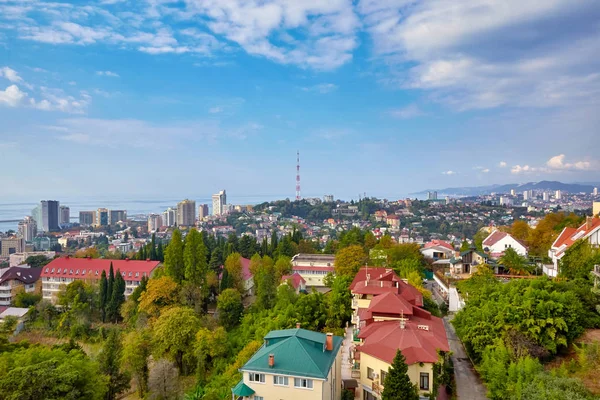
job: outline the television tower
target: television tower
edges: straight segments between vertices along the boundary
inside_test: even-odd
[[[297,165],[296,170],[297,168],[296,183],[296,201],[297,201],[301,200],[301,196],[300,179],[300,168],[299,155],[299,151],[297,151]]]

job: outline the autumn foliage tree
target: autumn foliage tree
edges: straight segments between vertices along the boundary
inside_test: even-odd
[[[350,245],[339,250],[335,256],[335,269],[336,275],[354,277],[361,267],[365,266],[368,259],[368,257],[362,245]]]

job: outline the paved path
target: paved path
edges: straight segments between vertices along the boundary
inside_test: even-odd
[[[350,348],[353,344],[353,331],[352,327],[348,327],[350,328],[346,328],[346,332],[341,351],[342,351],[342,366],[341,371],[342,375],[342,379],[352,379],[352,363],[350,359]]]
[[[454,365],[454,369],[457,393],[458,400],[483,400],[487,399],[486,394],[486,390],[484,386],[481,382],[470,361],[460,340],[457,336],[453,326],[449,323],[453,316],[447,316],[443,320],[452,354],[452,360]]]

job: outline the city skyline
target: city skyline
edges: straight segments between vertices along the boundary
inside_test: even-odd
[[[459,2],[428,1],[395,6],[388,2],[339,0],[327,3],[253,2],[232,1],[199,3],[189,0],[176,3],[107,1],[80,4],[7,1],[0,4],[0,156],[6,164],[27,167],[6,169],[0,198],[57,198],[85,193],[94,196],[150,196],[162,193],[184,198],[187,183],[200,181],[207,196],[224,186],[233,193],[295,198],[296,152],[301,152],[302,196],[334,193],[337,198],[350,198],[364,192],[379,196],[410,194],[424,189],[546,180],[569,182],[596,181],[600,167],[597,136],[600,65],[595,55],[600,48],[599,7],[594,1],[510,2],[491,1]],[[141,165],[148,176],[131,178]]]

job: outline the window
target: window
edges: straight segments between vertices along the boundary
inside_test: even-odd
[[[429,373],[420,373],[420,389],[423,390],[429,390]]]
[[[274,378],[274,385],[288,386],[288,377],[286,376],[281,376],[275,375]]]
[[[265,383],[265,374],[251,373],[249,375],[249,381],[252,382]]]
[[[294,379],[294,386],[297,388],[305,388],[312,389],[313,387],[313,382],[311,379],[295,378]]]
[[[384,385],[385,381],[385,379],[387,376],[387,372],[383,370],[381,370],[380,373],[380,384],[383,385]]]
[[[367,370],[367,375],[368,379],[369,379],[373,380],[374,378],[374,371],[373,369],[368,367]]]

